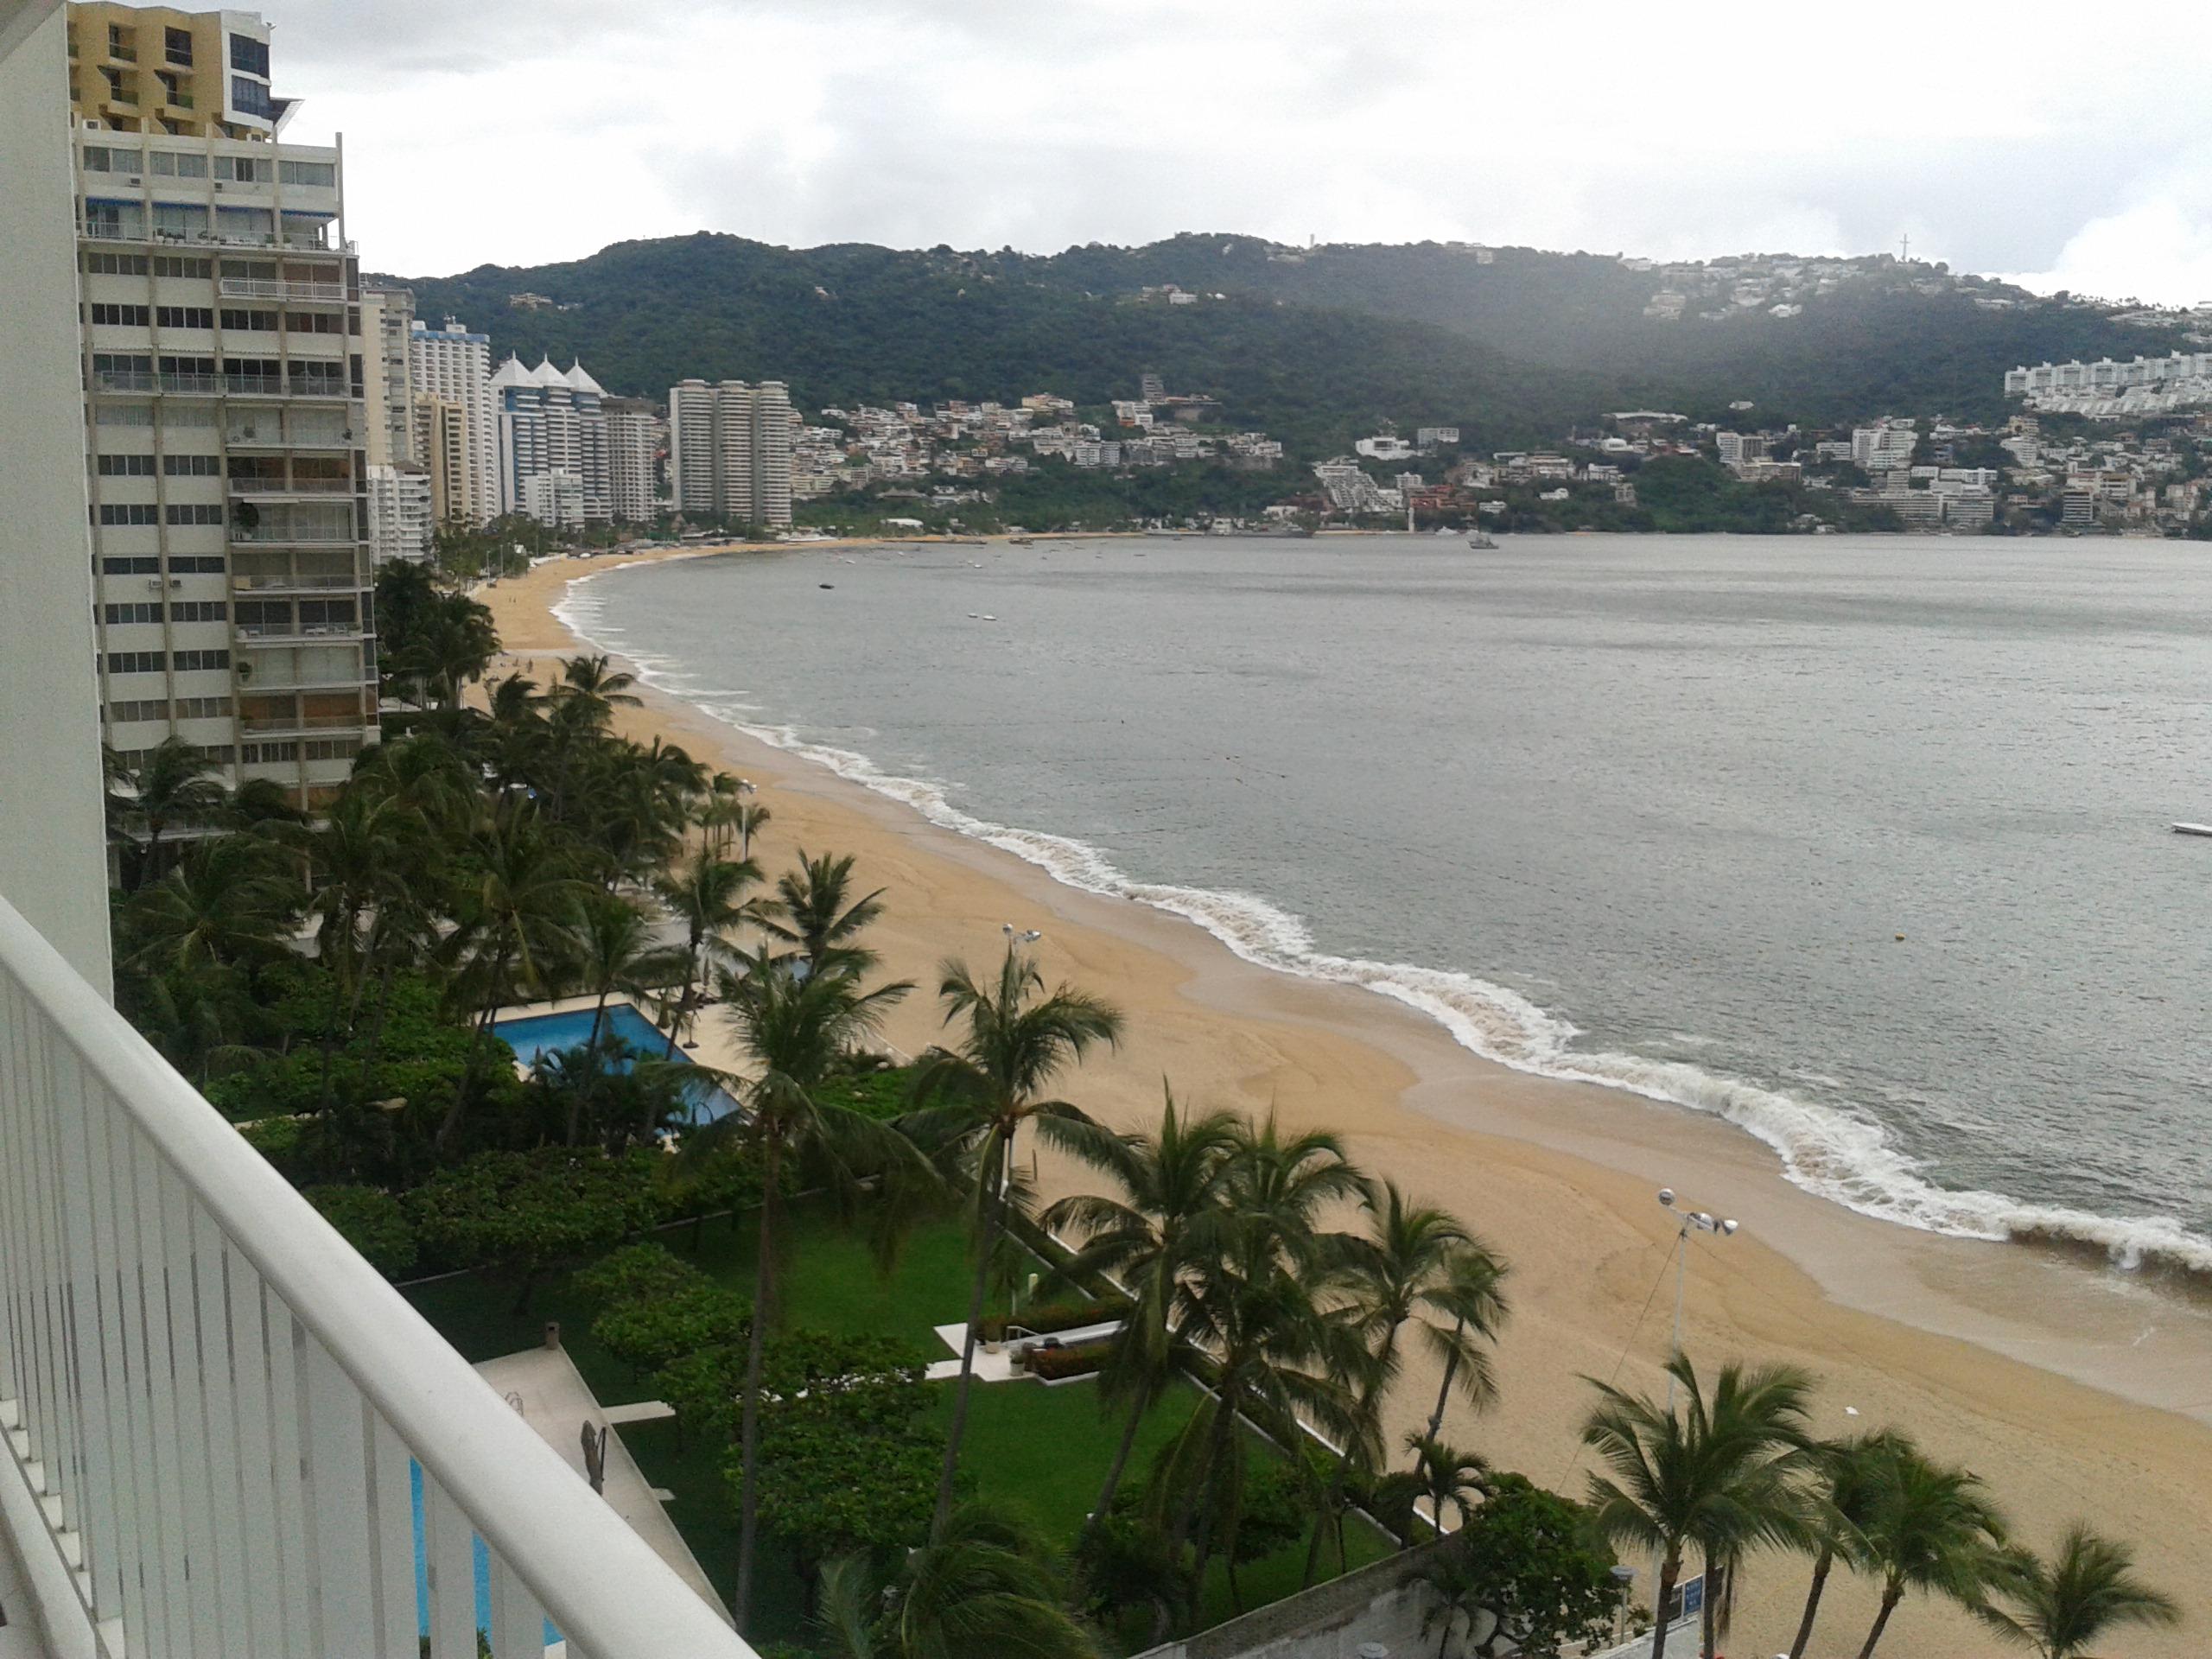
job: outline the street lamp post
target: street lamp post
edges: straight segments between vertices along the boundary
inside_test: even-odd
[[[1656,1196],[1662,1207],[1681,1216],[1674,1247],[1676,1257],[1677,1288],[1669,1360],[1681,1353],[1688,1243],[1693,1230],[1719,1237],[1732,1237],[1739,1230],[1739,1223],[1732,1218],[1720,1218],[1703,1211],[1677,1211],[1677,1197],[1672,1188],[1661,1188]],[[1670,1419],[1675,1403],[1676,1381],[1671,1363],[1668,1374],[1667,1408]],[[1655,1623],[1663,1626],[1667,1620],[1667,1608],[1655,1601]],[[1655,1584],[1662,1577],[1655,1559]],[[1704,1586],[1705,1593],[1711,1593],[1711,1585]]]

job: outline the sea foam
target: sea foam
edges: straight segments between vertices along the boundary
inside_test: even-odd
[[[1365,988],[1428,1014],[1471,1052],[1516,1071],[1551,1078],[1604,1085],[1728,1121],[1774,1149],[1792,1184],[1860,1214],[1928,1232],[2056,1249],[2068,1255],[2100,1254],[2113,1268],[2177,1277],[2194,1287],[2212,1287],[2212,1243],[2170,1217],[2113,1217],[1988,1191],[1938,1185],[1875,1119],[1857,1110],[1803,1098],[1685,1062],[1574,1046],[1580,1028],[1509,988],[1464,972],[1333,955],[1319,949],[1303,919],[1256,894],[1139,881],[1117,868],[1101,849],[1070,837],[991,822],[956,807],[940,783],[887,772],[863,753],[807,741],[791,726],[762,722],[760,709],[687,676],[676,663],[623,645],[626,632],[606,622],[602,599],[577,591],[607,571],[574,579],[555,616],[594,648],[624,654],[647,683],[690,702],[724,723],[914,810],[932,823],[1016,855],[1072,888],[1141,903],[1197,923],[1245,961],[1281,972]]]

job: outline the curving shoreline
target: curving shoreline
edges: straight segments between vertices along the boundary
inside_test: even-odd
[[[1137,902],[1068,887],[1010,853],[929,823],[912,809],[657,690],[625,719],[754,776],[775,812],[764,854],[779,861],[795,843],[855,852],[894,906],[882,943],[896,973],[925,982],[944,953],[995,954],[1002,918],[1033,916],[1047,930],[1046,966],[1125,1003],[1134,1031],[1126,1052],[1081,1077],[1078,1097],[1110,1121],[1132,1122],[1155,1109],[1163,1071],[1183,1096],[1264,1109],[1347,1131],[1360,1160],[1465,1213],[1516,1262],[1516,1316],[1499,1359],[1505,1397],[1493,1418],[1454,1431],[1541,1482],[1571,1487],[1583,1372],[1649,1383],[1667,1344],[1668,1308],[1652,1306],[1672,1232],[1649,1194],[1661,1183],[1745,1222],[1743,1236],[1692,1252],[1688,1344],[1696,1356],[1742,1352],[1800,1360],[1825,1377],[1821,1427],[1841,1428],[1847,1403],[1866,1421],[1894,1421],[1983,1471],[2035,1539],[2077,1512],[2141,1541],[2146,1572],[2185,1598],[2196,1591],[2212,1531],[2212,1314],[2133,1281],[2035,1251],[1935,1236],[1853,1214],[1785,1182],[1772,1152],[1728,1124],[1600,1086],[1516,1072],[1471,1053],[1425,1014],[1353,986],[1297,977],[1245,961],[1199,927]],[[514,657],[575,650],[576,640],[552,613],[571,582],[650,560],[550,563],[484,594]],[[1738,1643],[1785,1639],[1802,1572],[1780,1564],[1755,1567]],[[927,1003],[909,1000],[888,1034],[909,1050],[931,1040]],[[1986,1650],[1973,1626],[1928,1611],[1912,1628],[1944,1630],[1957,1652]],[[2179,1638],[2152,1636],[2130,1651],[2180,1653]],[[1408,1402],[1433,1387],[1414,1374]],[[1857,1612],[1836,1618],[1840,1644]]]

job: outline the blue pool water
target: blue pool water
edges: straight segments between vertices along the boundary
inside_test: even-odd
[[[420,1635],[429,1635],[429,1591],[426,1548],[427,1531],[424,1515],[423,1475],[420,1465],[410,1460],[410,1484],[414,1535],[416,1587]],[[488,1633],[492,1627],[488,1550],[482,1538],[471,1535],[475,1627],[480,1631]],[[563,1638],[549,1619],[544,1624],[543,1642],[549,1646]]]
[[[492,1030],[509,1045],[524,1067],[533,1067],[542,1056],[582,1046],[590,1038],[594,1010],[585,1008],[496,1021]],[[667,1045],[665,1035],[631,1003],[610,1002],[606,1012],[606,1027],[633,1047],[659,1057]],[[712,1122],[736,1109],[736,1103],[720,1089],[703,1089],[696,1091],[691,1116],[693,1123]],[[689,1058],[679,1046],[670,1058],[689,1064]]]

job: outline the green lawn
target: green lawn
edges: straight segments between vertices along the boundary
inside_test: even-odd
[[[886,1276],[826,1204],[806,1202],[791,1206],[784,1241],[783,1323],[839,1334],[889,1333],[906,1339],[931,1361],[949,1354],[932,1329],[964,1313],[969,1270],[964,1239],[956,1223],[936,1224],[918,1231]],[[1051,1389],[1027,1381],[975,1388],[963,1461],[980,1492],[1027,1507],[1053,1537],[1071,1543],[1096,1497],[1117,1442],[1121,1421],[1102,1418],[1096,1386],[1084,1382]],[[561,1274],[539,1286],[525,1314],[512,1313],[513,1290],[467,1275],[409,1287],[408,1298],[473,1363],[537,1344],[548,1319],[562,1323],[563,1344],[601,1401],[612,1405],[646,1396],[650,1385],[599,1347],[588,1332],[594,1309]],[[734,1579],[737,1533],[719,1447],[681,1446],[672,1421],[625,1427],[620,1434],[650,1483],[675,1493],[668,1512],[725,1599]],[[757,1217],[745,1216],[737,1228],[725,1218],[663,1232],[662,1242],[722,1281],[751,1292]],[[756,1591],[755,1643],[804,1642],[807,1633],[802,1586],[771,1540],[764,1539]],[[1302,1545],[1239,1569],[1248,1608],[1296,1591],[1305,1562]],[[1186,1421],[1199,1396],[1191,1386],[1177,1389],[1152,1413],[1141,1432],[1130,1472],[1140,1478],[1152,1454]],[[1234,1612],[1225,1573],[1217,1563],[1206,1588],[1207,1624]],[[1383,1554],[1388,1542],[1363,1525],[1349,1539],[1352,1566]],[[940,1407],[949,1419],[952,1389],[945,1386]]]

